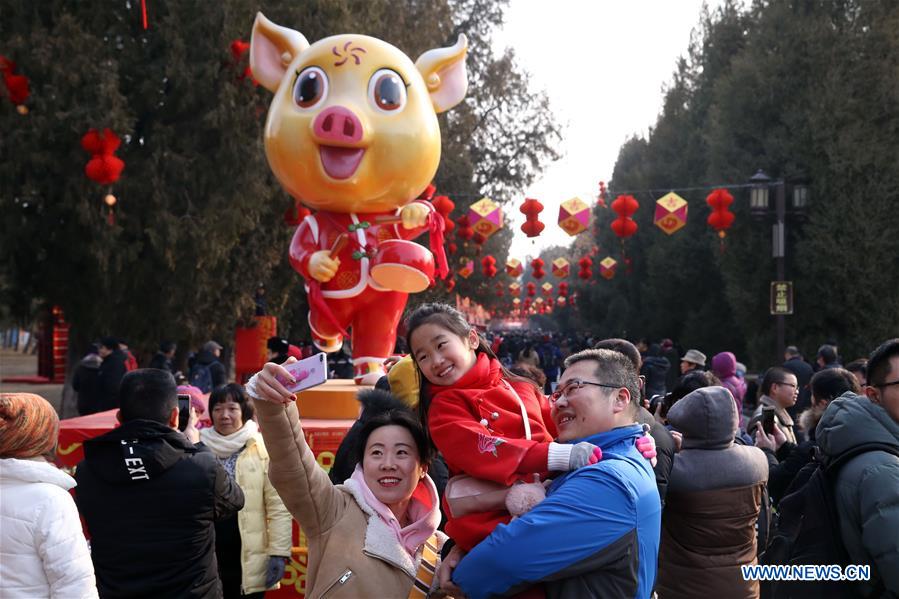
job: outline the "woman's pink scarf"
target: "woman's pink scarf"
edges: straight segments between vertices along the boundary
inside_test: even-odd
[[[365,501],[394,532],[398,540],[409,554],[414,558],[418,550],[424,542],[434,534],[440,521],[440,512],[438,507],[438,498],[436,488],[432,480],[428,475],[424,476],[413,492],[408,507],[408,514],[413,523],[403,528],[389,507],[376,498],[365,482],[364,476],[361,465],[357,465],[351,477],[360,487]]]

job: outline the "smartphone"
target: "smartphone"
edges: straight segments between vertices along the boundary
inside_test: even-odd
[[[296,382],[292,385],[285,377],[277,376],[277,380],[282,383],[289,392],[294,393],[322,384],[327,380],[327,362],[325,353],[319,353],[294,363],[281,365],[294,377]]]
[[[761,423],[763,431],[768,435],[774,435],[774,429],[775,409],[768,406],[763,406]]]
[[[189,394],[178,394],[178,401],[179,417],[178,430],[184,432],[188,426],[190,415],[190,402],[191,398]]]

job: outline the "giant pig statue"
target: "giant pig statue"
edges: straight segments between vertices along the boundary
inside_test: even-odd
[[[310,45],[301,33],[275,24],[258,13],[252,31],[250,63],[254,78],[274,94],[263,135],[269,165],[285,190],[315,212],[298,226],[288,252],[292,267],[305,278],[310,307],[308,318],[315,345],[325,352],[337,351],[351,328],[355,382],[373,384],[383,373],[383,361],[393,352],[397,326],[409,293],[423,290],[434,277],[434,256],[427,248],[410,241],[430,228],[432,249],[437,253],[438,270],[445,275],[446,268],[442,245],[442,221],[429,202],[417,199],[436,173],[440,157],[440,133],[436,114],[461,103],[467,90],[465,63],[467,40],[461,35],[453,47],[428,50],[414,64],[403,52],[379,39],[355,34],[334,35]]]

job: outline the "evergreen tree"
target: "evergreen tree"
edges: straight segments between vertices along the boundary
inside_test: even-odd
[[[794,214],[788,215],[787,279],[795,281],[795,315],[787,317],[787,343],[797,343],[809,353],[828,337],[836,337],[847,359],[865,355],[880,341],[899,330],[899,299],[883,290],[899,287],[899,274],[894,265],[899,237],[887,232],[885,223],[892,222],[899,179],[895,150],[899,120],[899,89],[895,85],[895,68],[899,64],[898,5],[891,1],[755,3],[746,10],[729,1],[712,13],[704,12],[689,53],[680,63],[666,94],[663,110],[648,136],[631,139],[621,148],[609,193],[633,192],[642,205],[635,217],[640,229],[626,244],[634,271],[589,289],[591,311],[583,315],[599,335],[626,332],[633,337],[672,337],[710,353],[730,349],[758,370],[775,363],[774,321],[768,310],[769,282],[775,278],[770,224],[750,217],[747,189],[733,187],[735,223],[728,232],[725,251],[720,253],[718,239],[704,222],[709,212],[704,201],[712,186],[742,184],[760,167],[775,179],[805,176],[811,181],[811,202],[805,220]],[[651,225],[654,202],[672,187],[689,188],[679,193],[691,204],[687,225],[670,238]],[[608,253],[620,261],[620,246],[608,228],[612,212],[598,211],[600,256]]]

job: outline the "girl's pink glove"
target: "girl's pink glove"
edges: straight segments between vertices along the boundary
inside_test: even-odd
[[[656,458],[657,454],[655,441],[652,436],[649,435],[649,426],[644,424],[644,435],[636,440],[635,444],[638,450],[642,454],[644,458],[649,460],[654,468],[657,462]]]

